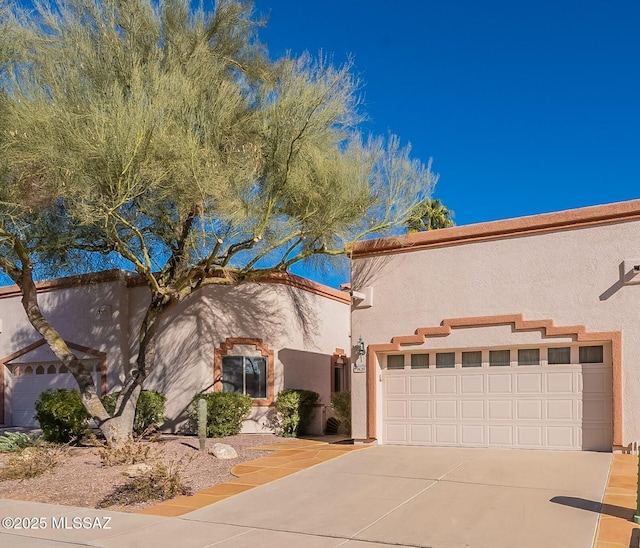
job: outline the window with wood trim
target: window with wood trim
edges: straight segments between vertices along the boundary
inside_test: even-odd
[[[251,397],[255,406],[270,406],[274,398],[274,354],[261,339],[253,338],[227,338],[214,352],[214,390],[224,392],[236,392],[245,394]]]

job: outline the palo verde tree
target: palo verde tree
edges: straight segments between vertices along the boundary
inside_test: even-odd
[[[144,380],[153,366],[156,334],[164,312],[207,284],[229,285],[255,281],[272,272],[285,272],[296,262],[345,254],[356,239],[401,228],[414,204],[428,197],[436,181],[429,166],[412,159],[396,138],[363,138],[357,131],[362,118],[358,98],[358,84],[349,65],[335,67],[329,60],[305,55],[272,60],[256,35],[261,22],[252,17],[252,5],[234,0],[219,0],[212,11],[192,10],[187,0],[61,0],[52,5],[35,0],[35,11],[27,12],[16,5],[1,18],[13,45],[12,57],[3,65],[0,143],[6,179],[16,186],[25,181],[37,181],[46,191],[47,200],[33,228],[39,237],[30,241],[26,230],[16,235],[16,242],[36,241],[40,247],[27,246],[24,256],[8,254],[16,271],[3,261],[0,266],[15,280],[30,264],[55,255],[54,265],[77,270],[92,261],[73,262],[73,258],[104,254],[135,270],[149,288],[148,304],[139,328],[139,346],[136,360],[127,366],[115,413],[110,416],[102,407],[90,378],[80,379],[75,368],[69,367],[79,382],[85,405],[113,444],[131,435],[136,403]],[[58,357],[72,355],[60,337],[45,337]],[[26,312],[39,333],[56,326],[35,324],[33,308]]]

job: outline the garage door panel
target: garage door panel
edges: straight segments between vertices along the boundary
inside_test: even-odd
[[[516,393],[521,394],[541,394],[543,390],[542,385],[543,387],[542,374],[540,373],[536,374],[526,373],[518,373],[516,376]]]
[[[385,428],[386,438],[388,443],[395,444],[406,444],[410,441],[407,436],[408,427],[404,424],[386,424]]]
[[[573,449],[575,446],[574,434],[575,430],[572,426],[569,425],[565,426],[546,426],[547,444],[549,448],[560,449]]]
[[[530,447],[535,448],[543,446],[543,426],[516,426],[516,435],[517,445],[521,447]]]
[[[426,395],[431,394],[431,383],[432,379],[427,376],[418,376],[416,377],[409,377],[409,393],[412,395]]]
[[[453,419],[457,418],[457,401],[453,400],[446,400],[442,401],[434,401],[434,408],[435,412],[434,417],[436,419]]]
[[[409,407],[411,419],[424,419],[432,417],[431,408],[431,402],[424,400],[410,401]]]
[[[547,383],[547,392],[561,394],[572,394],[576,392],[577,388],[575,385],[575,375],[571,372],[564,372],[560,373],[547,373],[546,377]]]
[[[393,376],[387,378],[387,382],[385,384],[385,393],[388,395],[404,395],[407,393],[406,388],[406,383],[407,379],[402,376]]]
[[[488,376],[488,392],[492,394],[512,394],[512,374],[492,374]]]
[[[435,438],[434,440],[436,444],[443,445],[459,445],[458,434],[458,429],[457,425],[449,424],[448,425],[436,424],[434,427]]]
[[[392,400],[386,402],[386,415],[387,419],[391,420],[398,419],[405,419],[409,418],[407,415],[407,402],[402,400]]]
[[[542,410],[543,406],[541,400],[520,400],[516,402],[516,419],[521,420],[542,420]]]
[[[458,378],[453,375],[434,376],[435,383],[435,387],[434,394],[441,395],[447,395],[456,394],[457,390]]]
[[[513,426],[506,426],[488,425],[488,446],[501,446],[510,447],[514,445]]]
[[[484,387],[485,375],[469,375],[460,377],[460,394],[480,394],[484,393]]]
[[[485,427],[482,425],[464,425],[460,427],[461,429],[461,441],[463,445],[474,446],[486,446],[485,431]]]
[[[410,425],[410,443],[420,445],[429,445],[433,443],[432,430],[432,425]]]
[[[513,403],[511,399],[507,400],[488,400],[488,419],[509,420],[513,419]]]
[[[460,415],[462,419],[484,419],[484,412],[485,402],[482,400],[466,400],[461,402],[461,413]]]
[[[549,420],[566,420],[570,421],[574,420],[578,420],[577,413],[577,409],[575,403],[572,399],[560,399],[556,400],[546,400],[546,418]]]

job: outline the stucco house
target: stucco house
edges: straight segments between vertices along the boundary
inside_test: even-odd
[[[610,451],[640,440],[640,200],[419,233],[400,238],[363,241],[355,245],[352,258],[352,285],[355,296],[352,314],[352,336],[363,341],[367,353],[357,359],[352,372],[353,434],[356,439],[376,439],[379,443]]]
[[[239,287],[207,288],[189,298],[165,318],[158,340],[158,362],[144,386],[168,394],[166,430],[179,431],[184,425],[184,410],[196,391],[226,389],[223,379],[232,375],[254,399],[253,412],[243,431],[267,432],[266,416],[275,396],[285,386],[317,390],[326,406],[333,390],[352,390],[352,434],[355,440],[390,444],[612,451],[640,441],[640,200],[619,203],[360,242],[352,250],[350,295],[290,274]],[[123,365],[136,358],[135,332],[148,294],[135,278],[119,271],[41,283],[42,306],[74,350],[92,368],[102,393],[119,388]],[[15,288],[1,288],[0,293],[0,425],[33,425],[33,402],[45,387],[74,385],[27,322]],[[315,431],[320,432],[327,415],[319,413]]]
[[[268,410],[282,388],[305,388],[320,393],[322,405],[312,428],[321,434],[325,407],[329,404],[332,390],[344,390],[348,381],[348,367],[345,352],[349,345],[349,295],[294,275],[274,275],[262,282],[232,287],[206,287],[170,311],[164,319],[159,332],[155,366],[143,387],[167,394],[165,430],[180,431],[185,425],[185,410],[194,394],[201,391],[220,390],[242,391],[252,396],[254,404],[251,415],[242,428],[246,432],[268,432]],[[124,366],[134,360],[137,351],[136,334],[149,294],[137,277],[118,270],[39,283],[40,301],[44,312],[78,356],[94,372],[96,384],[102,395],[118,389],[123,377]],[[40,393],[47,388],[78,387],[72,375],[64,370],[27,320],[20,302],[20,295],[15,287],[0,288],[0,426],[34,426],[34,404]]]

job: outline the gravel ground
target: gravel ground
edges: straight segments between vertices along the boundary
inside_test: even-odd
[[[83,446],[70,448],[64,460],[51,471],[39,477],[23,480],[0,480],[0,498],[22,500],[94,508],[116,487],[128,481],[123,472],[129,465],[112,466],[108,467],[103,465],[98,455],[98,447]],[[181,479],[195,492],[235,478],[229,471],[237,464],[267,455],[272,452],[253,449],[253,447],[267,444],[284,443],[291,441],[271,434],[242,434],[231,437],[207,440],[207,451],[199,452],[198,437],[187,436],[163,435],[151,444],[153,452],[167,463],[176,463],[179,467]],[[217,442],[230,444],[238,452],[238,458],[230,460],[220,460],[207,452]],[[129,512],[153,505],[158,501],[123,507],[113,505],[110,509]],[[8,461],[9,454],[0,454],[0,466]]]

